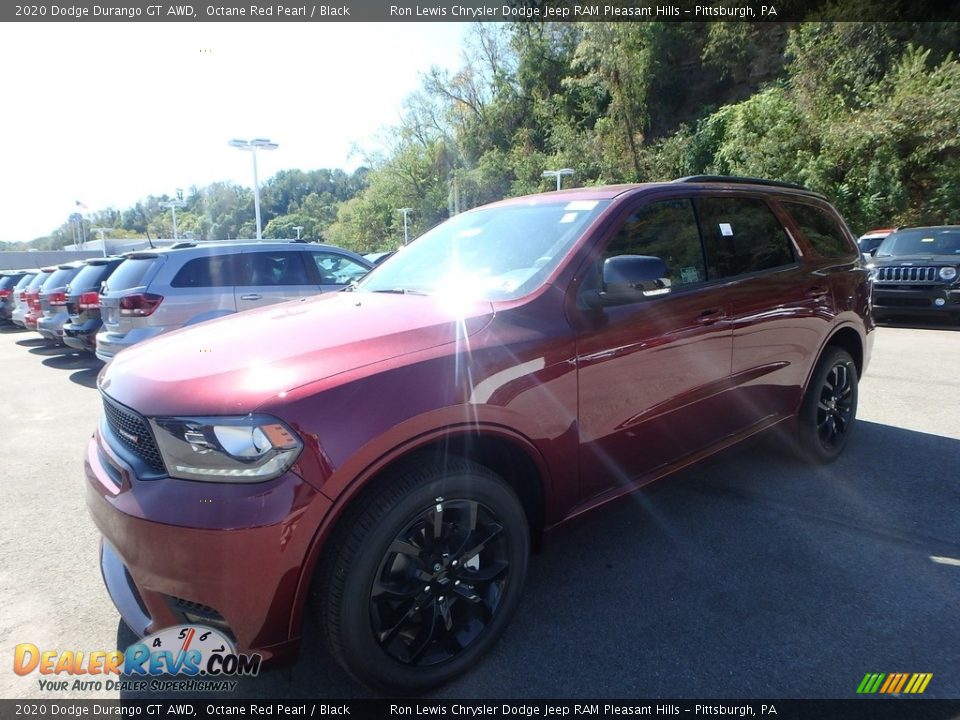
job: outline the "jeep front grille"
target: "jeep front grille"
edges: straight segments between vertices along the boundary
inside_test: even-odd
[[[877,269],[876,282],[887,283],[934,283],[938,282],[938,267],[930,267],[897,266],[899,267],[882,267]]]
[[[152,469],[158,472],[165,472],[165,467],[149,426],[144,418],[132,410],[103,395],[104,410],[107,423],[113,433],[123,445],[141,459]]]

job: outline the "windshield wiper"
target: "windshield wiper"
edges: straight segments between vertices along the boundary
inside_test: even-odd
[[[385,288],[383,289],[372,290],[371,292],[378,293],[403,294],[408,294],[424,296],[429,294],[420,290],[405,288]]]

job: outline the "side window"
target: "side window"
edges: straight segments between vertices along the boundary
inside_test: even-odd
[[[788,235],[770,208],[763,200],[751,198],[723,197],[697,199],[697,208],[706,248],[708,270],[710,279],[717,279],[774,268],[790,264],[794,261],[793,249]]]
[[[261,251],[247,252],[242,255],[241,268],[238,279],[237,286],[275,286],[312,285],[309,279],[303,261],[301,251]]]
[[[225,287],[234,285],[233,262],[236,255],[215,255],[199,257],[187,261],[177,273],[171,282],[172,287],[190,288],[211,287]]]
[[[642,255],[659,257],[667,267],[667,278],[673,287],[701,282],[707,279],[701,242],[693,206],[689,199],[677,199],[650,203],[631,215],[611,240],[602,259],[620,255]]]
[[[804,236],[820,256],[826,258],[848,258],[856,254],[841,227],[833,216],[825,210],[816,206],[791,202],[782,202],[783,207],[787,210],[800,228]]]
[[[345,285],[361,278],[367,273],[368,269],[346,256],[337,253],[323,252],[311,252],[310,255],[315,263],[320,277],[320,284],[325,285]]]

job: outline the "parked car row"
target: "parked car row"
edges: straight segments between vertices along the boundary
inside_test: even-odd
[[[120,350],[142,341],[199,322],[257,307],[342,289],[365,275],[374,265],[359,255],[333,246],[281,242],[251,243],[182,244],[177,247],[129,253],[122,257],[103,257],[48,267],[6,272],[0,285],[0,318],[41,334],[45,339],[94,354],[107,362]]]

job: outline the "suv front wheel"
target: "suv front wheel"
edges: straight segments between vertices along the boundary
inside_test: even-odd
[[[319,612],[332,655],[358,680],[394,694],[414,694],[441,684],[471,668],[502,634],[518,604],[526,572],[529,553],[529,532],[525,513],[514,491],[491,470],[459,457],[447,457],[445,462],[412,467],[380,484],[343,523],[320,574]]]
[[[799,449],[803,458],[811,462],[822,464],[834,461],[842,452],[848,442],[855,423],[858,397],[858,374],[856,365],[849,353],[839,347],[827,346],[814,371],[798,417]]]

